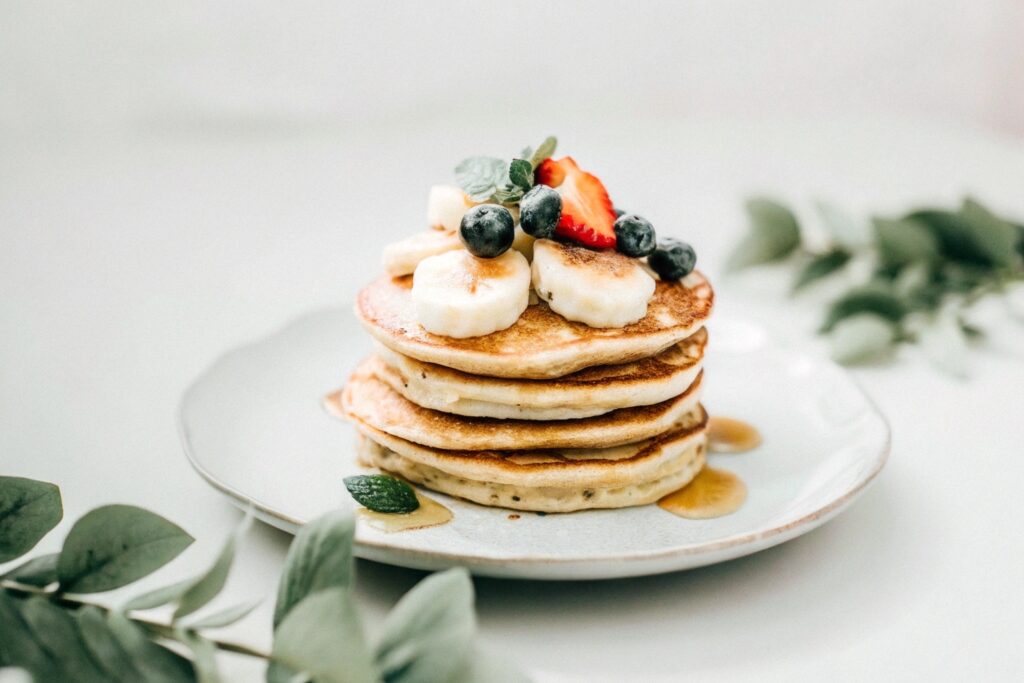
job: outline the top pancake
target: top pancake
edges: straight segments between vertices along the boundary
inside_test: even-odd
[[[512,327],[485,336],[457,339],[429,333],[417,323],[411,298],[412,276],[394,278],[383,276],[362,290],[357,297],[355,312],[368,332],[381,343],[395,352],[423,361],[479,375],[539,379],[560,377],[589,366],[621,364],[652,356],[693,334],[703,326],[713,308],[713,290],[703,275],[695,271],[678,283],[658,282],[644,319],[621,328],[593,328],[583,323],[570,321],[555,313],[543,302],[529,306]]]

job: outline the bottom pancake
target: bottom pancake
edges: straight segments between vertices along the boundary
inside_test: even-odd
[[[560,513],[590,509],[619,508],[649,504],[688,484],[704,466],[706,459],[706,440],[703,433],[687,442],[687,446],[676,454],[669,474],[649,480],[609,487],[549,486],[529,486],[470,479],[406,458],[365,436],[360,436],[360,458],[364,463],[403,477],[426,488],[483,505],[535,512]]]

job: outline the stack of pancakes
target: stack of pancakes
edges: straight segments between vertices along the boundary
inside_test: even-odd
[[[650,503],[688,483],[705,464],[707,416],[699,401],[703,373],[701,367],[707,336],[703,326],[712,309],[713,291],[704,277],[696,271],[678,283],[658,282],[644,319],[622,328],[598,329],[560,317],[542,301],[529,306],[513,327],[482,337],[456,339],[427,333],[416,321],[411,296],[412,277],[382,277],[359,293],[355,313],[378,344],[378,351],[359,365],[332,406],[353,422],[360,432],[360,456],[364,463],[398,475],[427,488],[486,505],[533,511],[564,512],[592,508],[616,508]]]

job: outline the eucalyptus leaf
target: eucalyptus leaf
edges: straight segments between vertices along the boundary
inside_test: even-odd
[[[498,653],[487,650],[474,645],[460,668],[449,681],[449,683],[530,683],[530,678],[510,659]]]
[[[249,614],[260,604],[262,600],[252,600],[222,609],[201,617],[184,625],[188,629],[199,631],[205,629],[221,628],[234,624]]]
[[[933,233],[919,221],[904,219],[890,219],[878,217],[872,219],[879,258],[884,266],[894,268],[917,262],[935,262],[938,258],[938,242]]]
[[[187,589],[178,601],[178,605],[173,615],[175,621],[194,612],[206,605],[221,592],[226,582],[235,556],[238,533],[232,533],[213,564],[206,572],[198,577]]]
[[[507,175],[507,162],[497,158],[478,156],[468,158],[459,163],[455,169],[456,183],[475,201],[480,202],[488,200],[498,188],[502,186]]]
[[[6,591],[0,590],[0,635],[0,666],[17,666],[29,671],[37,681],[62,681],[63,675],[48,654],[36,640],[19,610],[20,602],[11,597]]]
[[[311,593],[327,588],[336,587],[347,588],[352,581],[353,567],[352,547],[355,525],[354,518],[350,512],[338,509],[325,514],[300,528],[289,549],[285,562],[285,568],[279,582],[273,622],[275,628],[280,624],[291,608]]]
[[[178,526],[158,515],[138,507],[123,505],[108,505],[90,511],[76,522],[67,536],[58,561],[58,577],[63,591],[77,593],[101,592],[121,587],[149,574],[176,557],[195,540]]]
[[[905,218],[918,222],[927,227],[937,239],[941,255],[946,259],[957,262],[987,266],[991,264],[984,247],[978,244],[974,229],[965,221],[962,213],[935,209],[921,209],[907,214]]]
[[[142,676],[141,680],[147,683],[194,683],[196,676],[192,663],[183,657],[149,640],[143,630],[120,612],[112,611],[107,616],[108,627]]]
[[[34,638],[49,654],[52,660],[58,663],[67,680],[86,683],[93,681],[100,683],[106,682],[107,676],[99,665],[93,658],[80,635],[77,623],[68,611],[39,596],[33,596],[24,601],[21,607],[21,613]]]
[[[976,200],[969,197],[964,200],[961,210],[961,215],[978,250],[983,253],[988,261],[995,266],[1009,268],[1019,262],[1019,256],[1016,251],[1019,235],[1012,224],[998,217]]]
[[[748,200],[746,207],[750,222],[750,229],[748,233],[737,246],[727,261],[727,269],[736,270],[751,266],[780,260],[792,254],[800,245],[800,229],[794,214],[785,206],[764,198],[755,198]]]
[[[0,476],[0,564],[12,560],[31,550],[42,538],[60,522],[63,512],[59,488],[55,484],[19,477]]]
[[[870,287],[863,287],[849,292],[831,305],[821,329],[822,333],[831,331],[840,320],[861,313],[873,313],[892,322],[899,322],[907,312],[905,304],[892,293],[878,288]]]
[[[128,600],[121,608],[124,612],[153,609],[179,600],[184,593],[195,584],[197,579],[193,577],[170,585],[157,588],[146,592]]]
[[[130,682],[142,680],[142,675],[136,668],[129,656],[110,629],[102,611],[97,606],[87,605],[78,609],[74,614],[82,641],[93,658],[101,668],[110,681],[121,681]]]
[[[308,596],[292,608],[276,630],[272,654],[273,659],[291,671],[309,674],[318,683],[370,683],[380,679],[366,644],[362,628],[347,590],[339,587],[321,590]]]
[[[968,351],[967,338],[952,307],[947,306],[933,319],[932,324],[924,326],[919,333],[919,344],[923,353],[933,366],[948,375],[961,379],[968,377]]]
[[[18,583],[42,588],[57,581],[57,561],[59,557],[59,553],[52,553],[33,558],[9,571],[0,578],[14,581]]]
[[[816,281],[841,269],[848,263],[852,256],[850,252],[843,248],[835,248],[827,252],[813,257],[799,272],[793,284],[793,291],[797,291]]]
[[[532,168],[535,169],[546,159],[553,155],[557,147],[557,138],[553,136],[549,136],[540,144],[536,150],[528,154],[522,155],[528,159]]]
[[[193,664],[197,677],[198,683],[220,683],[221,679],[216,660],[216,649],[212,643],[195,632],[180,628],[176,633],[180,640],[188,646],[193,655]]]
[[[448,680],[454,676],[464,664],[471,645],[476,626],[473,608],[473,587],[467,571],[460,567],[427,577],[404,596],[386,617],[376,652],[377,661],[387,682],[414,683]]]
[[[849,364],[867,361],[877,357],[892,347],[896,339],[896,331],[892,321],[873,313],[859,313],[838,321],[831,334],[832,350],[832,358],[840,363]]]
[[[815,207],[823,228],[837,245],[848,250],[853,250],[861,248],[869,242],[870,237],[864,223],[856,219],[839,207],[829,202],[817,201]]]

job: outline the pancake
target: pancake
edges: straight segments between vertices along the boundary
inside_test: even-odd
[[[391,435],[420,444],[448,450],[519,450],[541,448],[580,448],[614,446],[633,442],[661,434],[688,416],[702,410],[699,403],[701,376],[681,395],[654,405],[620,409],[595,417],[547,422],[459,416],[421,407],[405,398],[373,374],[373,357],[365,359],[355,370],[341,393],[341,407],[345,416]]]
[[[356,299],[355,312],[367,331],[378,341],[393,351],[412,358],[478,375],[538,379],[561,377],[586,367],[627,363],[654,355],[692,335],[704,325],[713,307],[713,290],[703,275],[695,271],[678,283],[658,281],[644,319],[621,328],[592,328],[583,323],[570,321],[555,313],[542,301],[528,307],[512,327],[485,336],[457,339],[428,333],[416,321],[411,296],[412,276],[394,278],[383,276],[362,290]]]
[[[541,487],[611,487],[660,478],[676,470],[679,454],[692,445],[706,443],[706,414],[702,409],[657,437],[619,446],[582,449],[553,449],[462,451],[441,449],[424,446],[393,436],[360,422],[354,424],[362,435],[415,463],[470,479],[501,484]]]
[[[618,508],[649,504],[681,488],[691,481],[705,464],[706,450],[703,438],[690,440],[676,454],[674,460],[675,466],[665,475],[652,479],[605,486],[532,486],[526,483],[512,484],[472,479],[416,462],[364,436],[361,440],[360,457],[368,464],[401,476],[427,488],[484,505],[528,511],[560,513],[603,508]]]
[[[396,391],[414,403],[423,407],[464,416],[535,420],[558,420],[586,418],[622,408],[656,404],[683,393],[698,376],[707,339],[707,332],[702,328],[693,335],[655,356],[626,364],[586,368],[561,378],[542,380],[484,377],[409,358],[380,345],[374,373]]]

